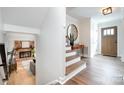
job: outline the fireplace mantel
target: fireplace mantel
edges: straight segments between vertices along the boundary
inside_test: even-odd
[[[15,43],[14,48],[16,49],[16,53],[15,56],[16,60],[24,60],[33,59],[32,54],[32,50],[34,47],[34,41],[26,41],[16,40]],[[23,45],[26,44],[28,45]]]
[[[15,43],[14,48],[17,49],[24,49],[27,48],[25,49],[30,48],[34,48],[34,41],[22,41],[16,40]],[[25,45],[24,46],[24,44],[25,44]]]

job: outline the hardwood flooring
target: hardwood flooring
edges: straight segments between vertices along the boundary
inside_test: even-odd
[[[68,81],[67,81],[65,85],[123,85],[124,83],[123,77],[124,75],[124,63],[119,60],[119,58],[112,57],[102,56],[97,56],[91,59],[82,59],[87,62],[87,67],[86,69],[82,71],[74,77]]]
[[[35,76],[34,76],[25,69],[24,68],[21,63],[22,62],[18,62],[17,67],[17,71],[12,72],[10,76],[7,84],[10,85],[34,85],[35,83]]]

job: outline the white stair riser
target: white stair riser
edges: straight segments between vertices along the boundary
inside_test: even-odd
[[[66,47],[66,51],[69,50],[71,50],[71,47]]]
[[[66,57],[70,57],[71,56],[76,55],[76,54],[75,50],[74,52],[66,53]]]
[[[63,78],[63,80],[58,81],[62,84],[66,83],[67,81],[76,75],[81,71],[86,68],[86,63],[83,64],[77,69],[72,72],[68,75]]]
[[[67,42],[66,45],[68,45]]]
[[[82,58],[78,57],[74,59],[70,61],[69,61],[66,63],[66,67],[72,65],[73,64],[81,61],[81,59]]]
[[[124,57],[121,57],[121,61],[124,62]]]

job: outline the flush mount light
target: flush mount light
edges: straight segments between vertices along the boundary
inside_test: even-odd
[[[112,13],[112,8],[110,7],[108,7],[102,10],[103,15],[107,15]]]

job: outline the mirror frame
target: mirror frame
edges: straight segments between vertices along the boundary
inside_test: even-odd
[[[77,40],[78,36],[78,30],[76,26],[77,25],[71,24],[69,24],[67,28],[67,37],[70,41],[70,39],[68,35],[69,30],[68,32],[68,30],[70,26],[71,26],[75,27],[77,34],[76,39],[75,37],[74,41]]]

